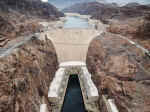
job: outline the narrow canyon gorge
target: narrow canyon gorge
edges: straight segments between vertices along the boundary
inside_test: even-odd
[[[65,0],[60,1],[22,0],[1,0],[0,3],[0,112],[150,112],[150,4],[129,3],[121,6],[116,3],[109,3],[101,2],[98,0],[82,0],[78,2],[71,0],[65,2]]]

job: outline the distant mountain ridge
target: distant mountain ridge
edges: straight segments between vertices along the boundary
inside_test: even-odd
[[[20,36],[22,36],[32,34],[36,32],[39,32],[42,26],[38,22],[43,20],[46,21],[58,20],[60,16],[61,17],[65,15],[62,12],[58,11],[58,9],[49,3],[40,2],[42,1],[40,0],[0,0],[0,47],[1,47],[5,46],[8,41],[16,38]]]
[[[63,12],[78,13],[85,15],[91,15],[92,17],[93,18],[98,19],[104,22],[110,19],[118,19],[122,20],[126,18],[140,17],[145,15],[145,11],[146,12],[150,11],[150,6],[148,5],[143,5],[136,3],[130,3],[123,6],[119,6],[115,3],[108,3],[110,4],[105,3],[93,2],[89,2],[87,3],[78,3],[71,6],[62,10]]]
[[[20,13],[29,15],[33,16],[37,16],[43,18],[57,18],[64,15],[62,14],[64,13],[59,12],[56,7],[55,7],[52,5],[48,3],[44,3],[40,1],[42,0],[1,0],[0,3],[0,11],[4,12],[4,11],[8,12],[12,11],[16,11]]]
[[[49,4],[50,3],[56,6],[57,8],[62,9],[70,6],[77,3],[82,3],[89,2],[102,1],[106,1],[104,0],[49,0]]]
[[[125,1],[121,0],[49,0],[49,3],[51,3],[57,7],[57,8],[62,9],[68,7],[77,3],[83,3],[92,2],[107,3],[107,4],[110,3],[111,4],[112,3],[116,3],[121,6],[135,2],[133,3],[146,4],[144,5],[149,4],[150,4],[150,1],[148,0],[123,0]]]

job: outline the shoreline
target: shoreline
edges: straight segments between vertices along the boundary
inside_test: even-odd
[[[91,15],[82,15],[78,13],[65,13],[66,16],[77,17],[82,19],[86,19],[88,21],[89,27],[89,28],[94,29],[96,29],[97,26],[97,30],[101,30],[106,31],[106,29],[107,25],[105,25],[100,21],[96,19],[91,19]],[[66,21],[66,17],[62,18],[60,18],[60,21],[65,22]],[[62,27],[63,27],[63,26],[62,25]]]

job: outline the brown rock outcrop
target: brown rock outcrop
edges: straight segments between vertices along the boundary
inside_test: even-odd
[[[142,24],[138,27],[137,36],[138,37],[142,39],[142,38],[145,39],[150,39],[150,13],[147,13],[142,20]]]
[[[40,104],[43,103],[43,99],[45,99],[45,103],[49,105],[49,109],[51,109],[48,100],[48,91],[49,85],[53,77],[58,66],[56,55],[55,51],[52,44],[49,40],[43,41],[45,40],[32,39],[32,40],[19,47],[19,49],[17,49],[11,54],[5,57],[1,58],[0,59],[0,112],[39,112]]]
[[[16,16],[15,14],[13,19],[10,19],[12,15],[8,14],[7,16],[0,16],[0,38],[4,38],[3,37],[10,39],[10,40],[15,38],[19,36],[28,35],[32,33],[34,33],[39,32],[39,30],[43,27],[38,24],[38,21],[29,19],[18,19],[18,21],[14,19],[17,19],[17,14]],[[6,18],[7,17],[9,18]]]
[[[109,23],[110,19],[121,20],[125,20],[129,18],[138,17],[144,16],[145,12],[150,11],[150,9],[149,5],[143,5],[132,3],[128,4],[124,6],[118,6],[118,5],[114,3],[110,4],[106,4],[97,2],[90,2],[88,3],[84,3],[76,4],[68,8],[66,8],[62,11],[67,12],[74,12],[82,14],[87,14],[92,16],[92,18],[100,20],[104,23]]]
[[[119,34],[126,36],[136,41],[146,48],[149,49],[150,49],[150,38],[149,40],[150,34],[150,21],[149,17],[150,7],[149,5],[143,5],[136,3],[130,3],[126,5],[122,6],[118,6],[117,4],[105,4],[97,2],[90,2],[88,3],[84,3],[76,4],[68,8],[64,9],[65,12],[76,12],[82,14],[87,14],[92,16],[91,18],[100,20],[101,21],[106,24],[109,24],[107,31],[112,33]]]
[[[119,34],[126,36],[132,36],[130,35],[135,36],[136,35],[138,30],[138,26],[135,25],[140,25],[136,23],[138,22],[134,20],[135,21],[132,20],[127,20],[129,21],[120,22],[122,21],[115,22],[111,22],[110,26],[107,28],[107,31],[112,33]],[[130,23],[128,22],[130,21]]]
[[[0,7],[0,11],[11,12],[16,12],[27,15],[28,17],[31,16],[31,17],[35,16],[39,18],[42,18],[52,20],[58,19],[60,17],[64,16],[64,14],[62,12],[58,11],[58,9],[49,3],[40,2],[42,1],[40,0],[13,0],[14,1],[10,0],[1,0],[0,2],[0,6],[3,6],[1,7]]]
[[[107,31],[113,33],[118,34],[122,34],[120,35],[126,36],[131,39],[138,42],[139,43],[146,48],[150,50],[150,24],[149,14],[147,14],[143,17],[137,18],[128,19],[124,21],[119,21],[117,22],[113,21],[112,20],[110,25],[107,29]]]
[[[65,15],[62,12],[58,11],[58,9],[52,5],[48,3],[44,3],[40,1],[42,0],[1,0],[0,3],[0,47],[2,47],[6,45],[9,39],[10,40],[11,40],[20,36],[23,36],[38,32],[42,29],[42,26],[38,24],[40,23],[38,22],[45,21],[49,21],[58,20],[60,16],[61,17]]]
[[[110,98],[114,98],[115,100],[116,105],[117,105],[120,112],[149,112],[150,106],[148,102],[150,101],[149,96],[150,98],[150,87],[148,81],[149,83],[150,77],[150,72],[147,66],[150,65],[150,62],[148,58],[145,54],[143,54],[141,50],[132,45],[127,41],[121,38],[117,35],[112,34],[108,33],[105,33],[93,41],[90,46],[87,58],[87,65],[89,70],[92,74],[92,77],[100,93],[100,95],[102,94],[106,94]],[[147,61],[143,60],[146,59]],[[101,98],[100,101],[101,103]]]

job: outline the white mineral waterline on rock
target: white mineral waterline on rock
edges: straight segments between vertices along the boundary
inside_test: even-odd
[[[109,103],[112,110],[112,112],[119,112],[115,104],[113,99],[108,99],[108,103]]]
[[[60,66],[61,67],[74,66],[85,66],[87,65],[83,62],[77,61],[68,61],[70,62],[66,62],[60,63],[59,67]]]
[[[65,68],[59,68],[55,75],[55,76],[50,86],[48,94],[48,97],[59,97],[59,92],[62,85],[61,84],[62,80],[63,81],[65,73],[64,74]]]
[[[83,79],[85,84],[83,85],[86,85],[86,89],[88,97],[90,98],[91,96],[91,98],[94,97],[98,97],[99,96],[98,91],[91,78],[91,74],[89,73],[87,68],[86,67],[82,67],[83,73]]]
[[[40,112],[48,112],[47,109],[47,105],[45,104],[41,104],[40,107]]]

